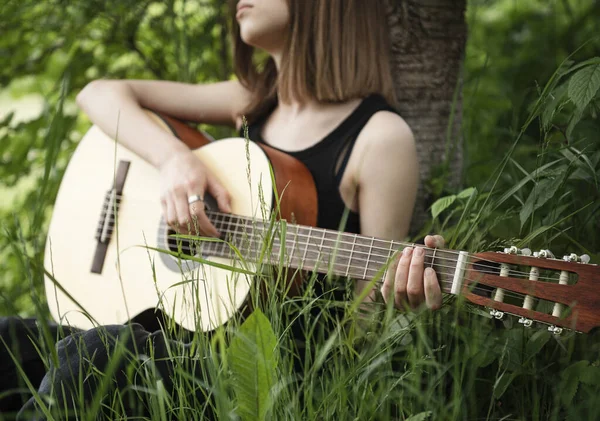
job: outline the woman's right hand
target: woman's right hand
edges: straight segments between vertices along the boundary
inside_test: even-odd
[[[231,199],[229,194],[217,179],[190,150],[177,152],[165,160],[159,167],[161,183],[161,203],[166,221],[171,227],[179,233],[217,237],[221,236],[219,232],[210,221],[205,213],[203,199],[207,194],[211,194],[217,202],[220,211],[231,214]],[[192,201],[195,194],[202,200]]]

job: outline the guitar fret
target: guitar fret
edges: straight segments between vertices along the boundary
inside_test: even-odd
[[[430,266],[433,270],[434,267],[434,265],[437,249],[438,248],[434,248],[432,253]]]
[[[348,277],[353,258],[354,249],[356,242],[356,235],[353,235],[353,240],[352,245],[348,259],[348,263],[346,268],[345,277]]]
[[[290,259],[289,260],[288,265],[292,265],[291,264],[293,261],[294,256],[294,252],[298,239],[298,231],[296,228],[296,234],[292,239],[293,242],[291,250],[289,254]],[[287,245],[287,238],[289,230],[287,231],[286,232],[286,238],[285,242]]]
[[[203,254],[212,255],[212,249],[211,251],[212,243],[208,242],[201,242],[201,246]],[[218,220],[217,222],[218,214],[216,219],[215,217],[214,225],[218,228]],[[200,235],[202,234],[198,232],[194,232],[195,235]]]
[[[322,251],[325,239],[326,232],[325,230],[321,230],[322,233],[321,242],[318,248],[318,257],[316,265],[318,265],[319,260],[322,255],[323,255],[323,251]],[[316,269],[316,266],[315,267]]]
[[[215,227],[218,229],[219,226],[221,226],[223,230],[227,229],[224,225],[224,220],[222,214],[217,214],[217,216],[214,223]],[[209,254],[214,255],[216,255],[218,250],[217,251],[217,247],[216,242],[210,242],[208,246],[208,250]]]
[[[395,245],[394,241],[390,241],[390,245],[389,250],[388,260],[394,255],[395,251]]]
[[[312,231],[312,226],[308,226],[309,230],[308,231],[306,244],[304,246],[304,251],[303,255],[302,260],[303,261],[299,262],[299,267],[303,267],[306,260],[306,258],[310,243]]]
[[[239,218],[235,223],[235,228],[233,232],[231,241],[235,246],[237,239],[238,241],[238,229],[240,228],[241,224],[239,220]],[[239,242],[237,246],[239,248],[243,247],[243,233],[239,235]],[[230,228],[232,223],[234,219],[234,217],[230,217],[228,220],[228,231],[230,231]]]
[[[391,261],[390,260],[394,254],[395,251],[394,242],[392,239],[389,243],[389,250],[388,257],[386,260],[387,264],[388,264],[385,271],[382,276],[382,279],[385,279],[387,272],[389,269]]]
[[[367,256],[367,260],[365,264],[365,268],[363,276],[362,280],[363,279],[367,279],[367,271],[368,273],[370,263],[373,246],[373,245],[375,238],[373,237],[371,237],[371,243],[370,241],[369,251]]]

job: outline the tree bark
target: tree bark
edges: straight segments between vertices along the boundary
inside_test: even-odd
[[[421,183],[413,216],[412,233],[415,234],[430,217],[426,210],[441,192],[441,187],[430,182],[432,174],[441,175],[445,182],[445,188],[458,185],[461,176],[463,155],[460,134],[462,107],[461,73],[467,34],[465,18],[466,0],[389,0],[389,20],[392,44],[392,69],[396,92],[399,102],[399,111],[414,133],[419,158]]]

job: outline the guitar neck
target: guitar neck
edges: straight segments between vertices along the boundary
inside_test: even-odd
[[[382,277],[392,257],[399,251],[407,247],[418,246],[415,244],[381,239],[360,235],[278,221],[271,223],[214,212],[210,216],[217,229],[227,235],[227,241],[236,246],[247,260],[273,264],[281,264],[286,267],[364,280],[371,280],[377,277]],[[425,248],[425,266],[435,270],[443,292],[456,294],[460,289],[467,254],[448,250]],[[211,243],[208,253],[228,257],[231,252],[228,246]]]

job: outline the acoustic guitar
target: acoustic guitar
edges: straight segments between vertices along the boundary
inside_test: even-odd
[[[183,328],[194,331],[212,331],[246,308],[259,263],[283,265],[294,270],[313,271],[364,280],[381,279],[394,253],[411,244],[317,228],[317,194],[311,174],[299,161],[280,151],[239,138],[212,141],[200,132],[172,118],[150,113],[156,123],[185,142],[231,194],[233,214],[223,213],[206,197],[206,215],[224,236],[222,240],[177,238],[165,223],[157,191],[158,173],[155,168],[93,126],[82,139],[68,165],[56,200],[45,249],[46,292],[51,315],[59,322],[86,329],[96,325],[123,323],[144,312],[158,307]],[[436,269],[443,292],[460,295],[469,302],[487,308],[494,318],[516,315],[524,326],[543,323],[551,332],[558,333],[565,329],[587,332],[600,325],[599,267],[588,263],[589,258],[572,255],[557,260],[547,249],[534,253],[512,247],[499,252],[470,253],[443,249],[426,249],[426,264]]]

